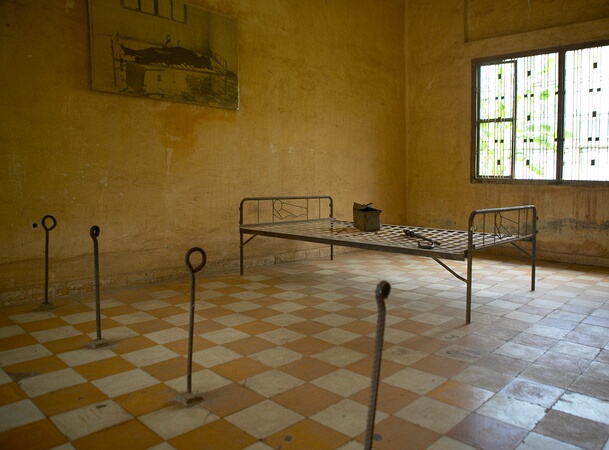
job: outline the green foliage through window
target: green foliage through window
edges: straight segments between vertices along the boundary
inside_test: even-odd
[[[474,172],[477,179],[555,180],[576,181],[609,181],[609,45],[474,62],[475,85],[475,121]]]

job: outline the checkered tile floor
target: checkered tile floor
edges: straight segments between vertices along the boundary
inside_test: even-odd
[[[190,285],[187,279],[102,293],[102,335],[112,346],[95,349],[87,348],[96,335],[94,295],[51,299],[56,308],[48,312],[36,311],[40,301],[0,308],[0,448],[227,449],[360,449],[364,443],[377,313],[374,292],[381,278],[390,282],[374,444],[377,449],[515,449],[609,449],[609,269],[543,263],[538,267],[537,290],[529,293],[529,267],[525,262],[490,259],[475,259],[472,325],[464,325],[464,285],[430,259],[365,251],[337,255],[336,260],[311,260],[246,270],[246,275],[197,273],[192,389],[205,400],[189,409],[174,400],[186,387]],[[453,265],[463,272],[462,262]]]

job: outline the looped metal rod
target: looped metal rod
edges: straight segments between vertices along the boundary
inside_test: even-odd
[[[99,273],[98,250],[98,243],[97,238],[99,237],[100,231],[98,226],[95,225],[90,228],[90,235],[93,241],[94,249],[94,272],[95,290],[96,312],[96,319],[97,339],[101,339],[100,299],[99,290]]]
[[[192,365],[193,343],[194,323],[195,301],[195,273],[201,270],[206,265],[206,253],[201,247],[193,247],[186,252],[185,259],[185,263],[190,272],[190,310],[189,327],[188,350],[187,373],[187,384],[186,393],[178,395],[177,401],[188,407],[192,406],[203,401],[203,396],[192,394]],[[196,267],[190,262],[191,255],[196,252],[201,254],[201,261]]]
[[[101,333],[101,317],[100,294],[99,271],[98,243],[97,239],[100,234],[100,228],[95,225],[90,228],[90,235],[93,241],[94,265],[95,298],[96,316],[96,339],[89,343],[89,347],[96,348],[106,347],[110,345],[110,342],[102,338]]]
[[[39,306],[38,310],[42,311],[54,309],[54,307],[48,300],[49,278],[49,232],[56,227],[57,223],[56,219],[51,215],[46,215],[42,218],[41,223],[45,231],[45,275],[44,298],[44,302]],[[48,226],[47,224],[47,220],[52,220],[52,225]]]
[[[382,356],[386,309],[385,308],[385,300],[388,296],[390,292],[390,284],[386,281],[382,281],[378,283],[375,293],[376,297],[378,313],[373,366],[368,415],[367,421],[366,440],[364,448],[368,450],[372,448],[373,433],[377,402],[381,360]]]
[[[97,226],[95,225],[90,228],[90,234],[91,238],[95,241],[98,238],[100,234],[100,228]]]
[[[42,218],[41,222],[43,227],[47,232],[50,231],[56,227],[57,223],[56,219],[51,215],[46,215]],[[53,220],[52,221],[53,223],[50,227],[46,225],[46,223],[47,219]]]
[[[206,255],[203,249],[199,247],[193,247],[186,252],[185,258],[185,262],[192,276],[193,274],[201,270],[205,266],[206,262]],[[191,255],[196,252],[201,253],[201,262],[194,268],[190,260]]]

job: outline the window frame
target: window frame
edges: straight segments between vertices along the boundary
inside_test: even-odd
[[[573,44],[485,57],[472,59],[471,64],[471,146],[470,179],[472,183],[531,185],[555,185],[578,186],[609,186],[609,181],[583,180],[570,180],[558,179],[558,174],[562,176],[565,109],[565,89],[564,85],[565,77],[565,58],[566,52],[594,47],[609,45],[609,39],[594,41],[577,44]],[[484,65],[497,64],[513,59],[539,55],[549,53],[558,53],[558,91],[556,132],[559,137],[557,141],[556,156],[557,172],[554,179],[520,179],[508,177],[483,177],[477,175],[479,158],[478,146],[480,101],[479,97],[480,67]],[[514,110],[518,107],[514,103]]]

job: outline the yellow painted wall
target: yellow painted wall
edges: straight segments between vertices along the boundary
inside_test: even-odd
[[[383,210],[382,222],[463,228],[471,209],[534,202],[540,209],[539,257],[565,261],[609,265],[609,188],[472,184],[470,178],[471,59],[480,57],[609,37],[606,6],[596,0],[523,0],[497,17],[495,0],[193,0],[189,2],[239,19],[239,70],[241,107],[237,112],[91,91],[87,1],[0,0],[0,241],[0,300],[41,299],[44,276],[44,233],[39,223],[44,214],[54,214],[59,224],[51,233],[51,295],[92,290],[92,242],[88,231],[93,224],[100,226],[100,272],[104,288],[188,275],[183,260],[186,249],[199,244],[208,252],[208,271],[238,267],[238,205],[243,196],[332,194],[338,218],[350,218],[352,202],[372,202]],[[251,261],[273,262],[269,255],[295,258],[318,251],[315,246],[269,239],[252,242],[247,250]],[[564,7],[566,1],[571,13],[556,17],[548,4]],[[572,12],[591,8],[600,13],[600,20]]]
[[[353,201],[376,203],[388,221],[401,222],[404,218],[404,59],[403,53],[404,7],[403,0],[191,0],[192,4],[238,18],[239,28],[240,111],[223,110],[91,91],[87,2],[83,0],[0,1],[0,222],[0,300],[41,298],[44,275],[44,232],[39,222],[46,213],[56,216],[58,224],[50,233],[50,273],[51,295],[91,290],[93,279],[91,225],[99,225],[100,271],[103,288],[188,274],[183,255],[192,246],[202,246],[208,254],[207,270],[237,268],[239,251],[238,208],[242,197],[268,195],[333,195],[338,217],[349,218]],[[277,253],[292,253],[304,246],[293,242],[262,240],[248,245],[248,256],[254,258]]]
[[[470,183],[471,136],[471,59],[598,40],[609,38],[609,3],[596,0],[512,0],[505,2],[490,0],[407,0],[406,73],[407,82],[406,143],[406,163],[407,223],[444,228],[466,228],[469,211],[473,209],[521,204],[535,204],[539,214],[538,257],[546,259],[609,266],[609,187],[542,186]],[[595,19],[589,17],[592,9]]]

